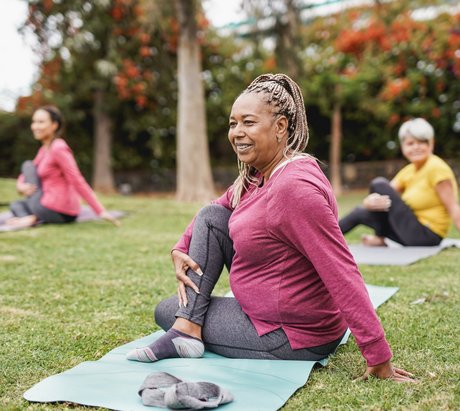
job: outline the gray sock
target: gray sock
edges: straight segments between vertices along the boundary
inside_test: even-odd
[[[233,401],[233,395],[228,391],[215,384],[207,382],[183,382],[176,384],[166,390],[164,397],[166,407],[174,409],[181,409],[185,408],[190,409],[202,409],[215,408],[222,404],[223,404]]]
[[[202,356],[204,352],[204,345],[200,339],[193,337],[175,329],[171,328],[162,336],[147,347],[137,348],[127,353],[127,359],[130,360],[144,362],[152,362],[167,358],[176,358],[180,357],[187,358],[198,358]]]
[[[165,403],[164,399],[165,393],[165,389],[183,381],[168,373],[164,372],[157,372],[151,374],[147,376],[139,390],[138,393],[141,397],[144,405],[160,407],[165,407]]]
[[[215,384],[207,382],[185,382],[165,372],[157,372],[147,376],[138,393],[141,397],[144,405],[149,406],[165,407],[175,409],[196,409],[215,408],[222,404],[233,401],[233,395],[227,390],[222,388]]]

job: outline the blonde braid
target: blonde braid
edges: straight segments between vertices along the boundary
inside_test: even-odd
[[[257,77],[241,94],[254,93],[262,93],[265,103],[275,108],[275,116],[284,115],[288,121],[288,133],[287,144],[283,151],[283,155],[288,158],[301,154],[305,149],[308,143],[309,135],[307,120],[304,101],[300,88],[297,83],[285,74],[265,74]],[[236,207],[240,201],[243,191],[248,189],[250,185],[258,184],[258,180],[255,176],[257,171],[255,168],[243,163],[238,160],[239,175],[233,184],[232,206]]]

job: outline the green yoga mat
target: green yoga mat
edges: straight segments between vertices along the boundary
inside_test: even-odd
[[[192,381],[206,381],[215,383],[229,390],[235,397],[233,402],[219,407],[226,411],[234,410],[265,411],[278,410],[294,392],[305,384],[314,365],[315,361],[287,361],[230,359],[208,352],[201,359],[169,359],[149,364],[129,361],[125,359],[126,352],[136,347],[143,346],[164,334],[160,331],[114,349],[97,361],[88,361],[62,373],[46,378],[24,393],[24,399],[34,402],[70,402],[90,406],[104,407],[112,410],[135,411],[153,410],[153,407],[144,407],[137,392],[145,378],[151,373],[161,371],[167,372],[183,380]],[[379,306],[397,292],[398,288],[392,287],[383,287],[367,285],[374,307]],[[348,338],[348,333],[341,342],[345,343]],[[326,366],[327,358],[320,363]]]

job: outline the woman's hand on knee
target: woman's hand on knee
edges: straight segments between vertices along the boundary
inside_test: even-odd
[[[363,207],[370,211],[377,211],[384,212],[389,210],[391,206],[391,200],[388,195],[381,195],[377,193],[370,193],[363,201]]]
[[[368,366],[366,371],[363,376],[356,380],[367,380],[371,377],[382,379],[389,379],[393,380],[397,382],[409,382],[414,383],[418,382],[414,377],[414,375],[402,369],[394,367],[390,361],[385,362],[374,366]]]
[[[33,184],[21,182],[17,184],[17,189],[18,193],[27,197],[29,197],[37,190],[37,186]]]
[[[172,259],[175,270],[176,276],[178,283],[178,292],[179,306],[187,306],[188,302],[186,294],[186,287],[192,288],[195,292],[199,294],[199,289],[196,285],[187,275],[187,270],[190,268],[199,275],[203,275],[202,271],[198,264],[188,255],[178,250],[173,250],[171,254]]]

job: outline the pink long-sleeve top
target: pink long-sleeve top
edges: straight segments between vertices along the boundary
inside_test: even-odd
[[[104,209],[95,194],[82,175],[74,158],[72,151],[66,142],[62,139],[56,139],[47,147],[42,145],[33,161],[37,169],[37,173],[41,180],[43,195],[40,201],[43,206],[60,213],[75,216],[79,214],[81,206],[80,200],[82,197],[97,214],[103,213]],[[18,181],[25,181],[22,174],[18,177]]]
[[[362,353],[369,366],[380,364],[390,359],[392,355],[381,324],[371,303],[362,277],[339,228],[337,220],[337,204],[329,182],[315,161],[310,158],[300,158],[276,170],[263,186],[249,188],[233,211],[229,221],[229,229],[235,253],[230,272],[230,284],[235,297],[254,325],[260,336],[282,327],[293,349],[312,347],[325,344],[339,338],[348,326],[352,332]],[[174,248],[188,253],[193,226],[193,220]],[[215,202],[231,210],[231,188]]]

